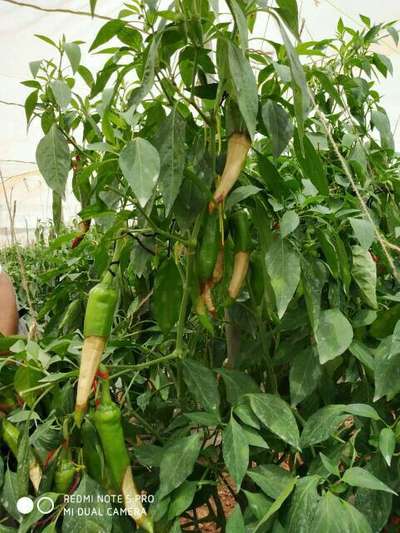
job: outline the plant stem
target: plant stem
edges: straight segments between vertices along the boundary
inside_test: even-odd
[[[110,379],[113,379],[119,376],[132,371],[145,369],[163,363],[176,359],[179,357],[178,353],[175,351],[167,356],[163,356],[147,362],[141,363],[134,365],[106,365],[111,368],[115,367],[122,368],[121,372],[118,372],[110,376]]]

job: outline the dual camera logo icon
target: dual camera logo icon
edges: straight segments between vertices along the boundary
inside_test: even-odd
[[[33,510],[35,506],[40,513],[44,515],[51,513],[54,509],[54,501],[50,497],[44,496],[38,498],[35,503],[30,497],[26,496],[18,499],[16,505],[17,509],[20,514],[25,515],[30,514]]]

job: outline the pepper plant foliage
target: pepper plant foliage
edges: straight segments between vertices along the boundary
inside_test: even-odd
[[[399,41],[393,23],[374,25],[363,15],[357,30],[339,21],[336,36],[316,42],[301,42],[296,0],[277,0],[275,8],[264,1],[228,0],[228,13],[217,13],[217,1],[182,0],[161,11],[153,1],[126,3],[118,18],[103,25],[89,51],[106,59],[99,73],[89,72],[81,55],[81,43],[39,36],[52,47],[52,57],[31,64],[33,79],[23,83],[33,89],[25,104],[28,122],[39,119],[44,133],[36,151],[39,169],[54,194],[54,228],[59,231],[31,284],[39,295],[39,341],[18,341],[11,349],[10,360],[19,364],[1,366],[2,395],[10,399],[14,387],[22,405],[6,414],[20,428],[24,445],[17,456],[18,465],[29,462],[29,443],[45,474],[39,493],[48,493],[57,503],[52,519],[57,531],[73,531],[88,518],[62,514],[63,502],[52,491],[46,456],[60,445],[60,428],[71,420],[82,339],[82,319],[88,291],[109,267],[116,243],[123,241],[116,274],[120,301],[103,361],[109,369],[114,398],[120,405],[137,487],[156,497],[148,509],[158,533],[199,529],[202,522],[212,522],[228,533],[265,532],[312,533],[342,531],[381,532],[399,506],[398,411],[400,384],[398,257],[388,258],[400,233],[400,195],[399,164],[388,119],[376,88],[376,77],[392,75],[392,63],[373,46],[382,39]],[[207,216],[215,209],[225,264],[221,281],[210,289],[212,314],[198,308],[196,299],[202,289],[195,274]],[[251,138],[251,149],[240,177],[222,204],[215,206],[211,199],[225,164],[228,139],[238,130]],[[248,214],[250,265],[238,296],[231,299],[229,291],[238,237],[231,225],[237,210]],[[107,470],[90,477],[80,430],[71,424],[70,443],[77,470],[79,494],[96,494],[108,489]],[[29,470],[17,468],[11,454],[3,481],[3,503],[8,514],[26,532],[35,521],[17,514],[14,499],[27,488]],[[74,193],[81,204],[82,231],[77,235],[61,228],[60,203],[71,168]],[[274,54],[253,47],[252,31],[257,20],[273,19],[281,30],[281,42],[267,41]],[[112,516],[102,519],[91,518],[97,531],[135,530],[134,524]],[[235,503],[233,513],[224,513],[219,488],[228,483]]]

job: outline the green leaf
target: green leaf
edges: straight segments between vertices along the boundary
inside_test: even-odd
[[[30,457],[29,430],[29,422],[26,422],[19,438],[18,443],[17,457],[16,457],[18,465],[17,474],[17,488],[19,496],[22,497],[29,493],[29,479]]]
[[[311,326],[314,332],[316,330],[319,322],[321,307],[321,296],[323,288],[327,281],[327,272],[323,262],[319,260],[313,261],[307,261],[303,258],[301,263],[302,281],[307,311]]]
[[[297,0],[277,0],[278,7],[276,10],[279,14],[287,26],[293,33],[297,38],[299,35],[299,17],[298,13]]]
[[[36,523],[43,519],[44,514],[41,510],[45,510],[45,505],[48,504],[48,510],[52,505],[52,501],[54,505],[60,496],[58,493],[52,492],[41,493],[36,499],[35,498],[33,511],[28,515],[24,516],[17,533],[27,533],[33,530]],[[53,528],[48,526],[40,531],[43,533],[56,533],[55,524],[54,521],[50,526],[53,524]],[[7,533],[7,531],[0,529],[0,533]]]
[[[66,43],[64,46],[65,51],[70,62],[72,70],[75,73],[78,69],[80,65],[81,57],[81,51],[79,45],[75,43]]]
[[[90,10],[92,17],[94,16],[95,12],[96,5],[98,0],[90,0]]]
[[[290,533],[309,533],[310,527],[314,518],[319,499],[317,488],[320,482],[320,477],[315,475],[313,476],[307,476],[299,479],[295,488],[294,495],[290,506],[288,519],[287,532]]]
[[[367,220],[354,218],[350,218],[349,220],[352,227],[355,235],[363,249],[368,250],[371,246],[375,239],[375,230],[373,224]]]
[[[76,497],[67,504],[63,518],[62,533],[78,533],[79,531],[104,533],[111,533],[112,525],[112,514],[110,513],[111,505],[106,502],[106,495],[102,488],[84,472],[82,478],[77,489],[74,493]]]
[[[30,120],[34,112],[38,100],[38,96],[39,92],[38,91],[34,91],[26,98],[24,106],[27,124],[29,125]]]
[[[366,417],[376,421],[380,420],[380,417],[375,409],[371,406],[367,404],[351,404],[344,406],[344,411],[352,415],[357,416]]]
[[[238,29],[241,48],[244,53],[248,50],[248,36],[247,21],[245,15],[236,0],[231,0],[230,5],[232,9],[232,13],[234,17],[236,25]]]
[[[226,397],[228,402],[232,405],[236,405],[241,397],[249,393],[256,393],[260,391],[257,385],[249,375],[241,371],[230,369],[222,368],[217,370],[223,379],[226,391]]]
[[[309,533],[319,533],[323,532],[336,533],[373,533],[365,517],[354,507],[345,501],[335,496],[331,492],[326,492],[324,496],[319,500],[314,519],[309,529]]]
[[[31,407],[34,403],[37,396],[40,392],[40,388],[33,391],[29,390],[37,386],[38,386],[40,378],[44,375],[40,370],[35,370],[34,366],[20,366],[15,373],[14,378],[14,387],[16,391],[27,404]]]
[[[266,449],[270,449],[267,443],[261,436],[258,431],[257,431],[251,427],[245,426],[241,426],[242,431],[247,440],[249,446],[257,447]]]
[[[183,484],[171,493],[171,503],[168,510],[168,519],[171,520],[176,517],[181,515],[192,503],[197,490],[197,483],[192,481],[185,481]]]
[[[194,398],[207,411],[213,413],[218,413],[220,401],[216,377],[212,370],[196,361],[192,359],[186,359],[182,362],[183,370],[183,377],[190,393]]]
[[[186,123],[175,106],[165,121],[161,126],[157,139],[157,147],[159,151],[161,164],[159,186],[164,199],[167,217],[178,195],[182,183],[186,152],[185,143],[185,133]]]
[[[280,222],[280,233],[282,239],[291,233],[299,226],[300,222],[300,218],[295,211],[290,210],[285,212]]]
[[[48,186],[63,196],[67,179],[71,164],[71,158],[68,143],[58,127],[54,124],[46,135],[39,143],[36,152],[36,160],[40,171]]]
[[[283,504],[292,492],[297,482],[297,478],[292,478],[287,484],[277,498],[270,507],[262,518],[257,524],[253,532],[256,533],[265,530],[261,527],[282,507]]]
[[[393,150],[395,149],[393,136],[391,130],[389,118],[384,110],[377,111],[372,111],[371,116],[373,125],[377,128],[380,134],[381,144],[382,148]]]
[[[225,203],[225,210],[228,211],[235,205],[239,203],[249,197],[255,195],[262,190],[258,187],[251,185],[246,185],[238,187],[231,192],[228,197]]]
[[[274,157],[278,158],[286,148],[293,135],[293,124],[290,116],[286,110],[280,105],[272,100],[268,100],[262,107],[262,115],[263,121],[271,138],[272,150]]]
[[[362,297],[367,305],[374,309],[377,309],[376,288],[377,277],[376,270],[376,265],[370,253],[360,246],[353,246],[352,249],[353,260],[352,275],[361,292]]]
[[[386,463],[390,466],[391,464],[392,457],[394,453],[396,445],[396,438],[394,432],[389,428],[383,428],[379,435],[379,448]]]
[[[340,405],[331,405],[323,407],[311,415],[304,426],[301,438],[301,445],[303,448],[315,445],[326,440],[339,429],[338,428],[349,415],[344,414],[344,405],[338,404]]]
[[[279,22],[279,26],[288,58],[291,74],[295,113],[299,135],[300,146],[303,147],[304,133],[304,121],[310,106],[310,99],[305,74],[297,53],[290,40],[283,26]]]
[[[315,390],[319,383],[322,374],[321,367],[316,350],[312,347],[309,347],[297,354],[290,368],[289,379],[291,404],[296,405],[306,398]]]
[[[289,481],[293,479],[293,477],[291,473],[276,465],[272,464],[268,465],[260,465],[255,468],[248,471],[247,474],[252,480],[266,495],[275,500],[285,488]]]
[[[249,394],[247,397],[249,400],[251,408],[257,417],[267,428],[281,439],[296,448],[299,448],[299,433],[295,418],[289,406],[280,397],[269,394],[263,394]]]
[[[245,122],[251,138],[253,138],[256,131],[256,127],[258,108],[258,97],[257,84],[251,67],[249,62],[240,49],[231,42],[228,42],[228,62],[233,84],[235,89],[237,102],[242,116]]]
[[[395,395],[400,392],[400,353],[393,355],[391,354],[392,342],[392,336],[383,339],[375,352],[375,362],[374,366],[375,384],[375,390],[374,401],[376,401],[385,395],[389,397]]]
[[[163,498],[183,483],[192,472],[200,451],[202,444],[202,440],[201,435],[196,433],[184,438],[180,438],[172,444],[166,448],[161,461],[160,470],[160,478],[159,499]]]
[[[119,165],[125,178],[131,187],[141,206],[144,207],[151,197],[158,180],[160,171],[160,158],[158,152],[151,143],[144,139],[137,137],[126,145],[122,151],[119,158]]]
[[[352,486],[365,488],[367,489],[384,491],[392,494],[397,495],[397,493],[384,483],[378,479],[372,474],[366,470],[360,467],[354,467],[347,469],[342,479],[344,482]]]
[[[353,339],[353,330],[351,324],[338,308],[321,311],[318,326],[315,332],[315,338],[319,355],[320,363],[324,364],[328,361],[333,359],[345,352],[349,347]]]
[[[134,118],[138,105],[141,104],[144,99],[152,87],[154,82],[155,70],[155,64],[157,55],[157,51],[159,43],[159,38],[154,37],[149,48],[143,74],[142,82],[139,88],[135,92],[129,101],[130,105],[129,109],[121,114],[121,115],[127,122],[131,126],[134,122]]]
[[[329,195],[328,179],[327,181],[325,166],[309,138],[306,135],[303,140],[303,148],[301,145],[300,135],[296,132],[294,139],[294,145],[296,156],[300,165],[304,178],[309,179],[317,189],[321,195]]]
[[[93,51],[100,46],[106,43],[119,33],[119,31],[125,26],[125,22],[119,19],[115,19],[105,23],[101,28],[97,34],[89,50],[89,52]]]
[[[340,474],[339,469],[337,464],[335,463],[328,457],[321,452],[320,453],[320,458],[323,465],[329,474],[331,474],[337,477],[340,477]]]
[[[229,472],[237,486],[237,490],[239,490],[243,479],[247,470],[249,459],[249,447],[247,439],[243,433],[241,427],[231,415],[230,420],[223,432],[222,439],[222,448],[224,461]]]
[[[32,74],[33,78],[36,78],[40,68],[42,61],[43,60],[38,60],[29,63],[29,67]]]
[[[226,527],[225,532],[228,533],[246,533],[244,521],[240,506],[241,505],[237,504],[236,505],[232,513],[230,514],[226,523]]]
[[[282,318],[297,288],[300,278],[300,260],[298,255],[287,240],[280,239],[272,242],[266,254],[265,258],[267,270],[275,296],[278,316]]]
[[[257,158],[258,170],[262,179],[266,184],[269,191],[277,198],[281,200],[287,195],[288,188],[284,180],[281,176],[276,168],[270,161],[267,157],[262,154],[257,152]],[[228,199],[229,202],[229,196]]]
[[[156,275],[154,286],[154,294],[152,299],[154,316],[162,332],[166,334],[171,330],[179,318],[179,314],[182,297],[182,281],[177,267],[173,258],[168,258],[162,265]]]
[[[50,87],[53,93],[55,99],[57,103],[63,111],[68,106],[71,100],[71,90],[67,83],[63,81],[59,80],[55,80],[50,83]]]
[[[354,340],[350,346],[349,349],[352,354],[364,365],[371,370],[374,371],[375,367],[375,362],[373,356],[367,347],[358,341]]]

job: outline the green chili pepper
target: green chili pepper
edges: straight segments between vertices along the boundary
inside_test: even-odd
[[[104,379],[102,384],[101,399],[100,403],[94,415],[94,423],[100,439],[105,459],[106,465],[110,474],[114,490],[123,494],[126,507],[128,512],[134,519],[138,525],[150,533],[153,533],[153,528],[151,520],[146,514],[133,481],[129,457],[125,442],[121,418],[121,413],[119,407],[112,401],[110,393],[108,380]]]
[[[84,422],[81,431],[83,450],[83,458],[84,464],[90,477],[95,480],[100,484],[104,484],[104,459],[98,435],[94,426],[91,420],[87,418]]]
[[[109,271],[104,276],[100,283],[95,286],[90,290],[86,310],[84,322],[84,337],[94,336],[107,338],[110,334],[112,327],[115,311],[118,299],[118,293],[114,287],[113,276]]]
[[[212,213],[207,213],[205,222],[203,228],[203,237],[200,246],[197,260],[199,277],[201,281],[206,281],[211,277],[216,263],[220,245],[219,218],[218,212],[214,212]]]
[[[67,494],[73,482],[76,472],[76,468],[72,460],[71,453],[70,449],[63,448],[58,459],[54,480],[54,486],[57,493],[63,494]]]
[[[247,252],[250,250],[251,246],[250,223],[248,213],[244,209],[240,209],[232,214],[231,219],[233,239],[235,244],[235,250],[238,252]]]

